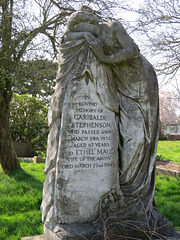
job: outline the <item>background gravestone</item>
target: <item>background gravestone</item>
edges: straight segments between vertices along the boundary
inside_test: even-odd
[[[29,143],[17,142],[13,142],[16,153],[18,157],[33,157],[37,155],[37,154],[33,149],[32,145],[29,141]]]

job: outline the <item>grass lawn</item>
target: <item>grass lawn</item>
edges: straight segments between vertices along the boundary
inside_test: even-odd
[[[43,183],[45,179],[43,171],[44,171],[44,164],[25,163],[21,163],[22,169],[10,175],[6,175],[2,173],[2,169],[0,167],[0,240],[18,240],[24,236],[28,236],[39,235],[43,233],[43,225],[41,221],[41,214],[40,207],[42,199],[42,195]]]
[[[180,178],[171,177],[162,175],[157,175],[156,179],[156,183],[155,198],[157,206],[160,212],[173,223],[175,228],[180,231]]]
[[[180,162],[180,141],[159,141],[158,144],[157,155],[161,155],[161,156],[163,160],[167,160],[171,161]]]
[[[43,234],[43,225],[41,221],[41,214],[40,207],[42,199],[42,195],[43,183],[45,179],[43,171],[44,169],[44,164],[25,163],[21,163],[22,169],[10,175],[5,175],[0,167],[0,171],[0,232],[0,240],[19,240],[21,237],[39,235]],[[156,202],[159,209],[168,219],[174,223],[175,228],[180,230],[180,179],[166,176],[158,175],[157,179],[155,195]]]

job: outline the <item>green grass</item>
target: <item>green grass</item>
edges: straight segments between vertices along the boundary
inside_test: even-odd
[[[43,183],[45,179],[43,171],[44,169],[44,164],[25,163],[21,163],[22,168],[16,172],[10,175],[4,175],[1,168],[0,171],[0,240],[18,240],[24,236],[31,236],[41,234],[43,233],[43,225],[41,219],[41,214],[40,207],[42,199],[42,193]]]
[[[45,179],[43,171],[44,169],[44,164],[25,163],[21,163],[22,169],[10,175],[5,175],[0,167],[0,240],[19,240],[21,237],[39,235],[43,234],[43,225],[41,219],[41,214],[40,207],[42,199],[42,195],[43,183]],[[156,185],[155,197],[158,208],[162,214],[164,214],[169,220],[173,222],[176,229],[180,230],[180,179],[166,176],[158,175]]]
[[[161,156],[163,160],[167,160],[171,161],[180,162],[180,141],[160,141],[158,142],[157,155],[161,155]]]
[[[156,178],[156,183],[155,198],[157,206],[160,212],[167,218],[174,223],[174,228],[180,231],[180,178],[171,177],[162,175],[158,175]]]

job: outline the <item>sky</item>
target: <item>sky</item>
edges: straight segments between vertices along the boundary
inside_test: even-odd
[[[165,84],[168,80],[169,79],[165,78],[165,75],[158,75],[159,88],[163,90],[164,91],[173,91],[177,92],[176,89],[178,86],[180,90],[180,77],[177,73],[177,76],[178,80],[176,78],[172,78],[170,83],[166,84]],[[149,53],[147,56],[143,51],[143,46],[141,43],[141,36],[139,33],[135,32],[136,33],[130,33],[130,35],[138,45],[142,54],[148,59],[151,64],[155,67],[157,63],[161,62],[163,56],[159,55],[158,57],[153,55],[149,49]],[[117,17],[121,17],[127,20],[128,21],[132,22],[132,24],[137,20],[138,14],[131,12],[130,14],[128,13],[124,13],[124,15],[118,16],[117,14]],[[130,3],[136,8],[141,7],[144,1],[145,0],[131,0]],[[129,2],[129,0],[125,1],[128,2]],[[159,27],[162,28],[162,26]],[[166,30],[167,29],[163,30],[166,31]],[[177,83],[178,82],[178,85]]]

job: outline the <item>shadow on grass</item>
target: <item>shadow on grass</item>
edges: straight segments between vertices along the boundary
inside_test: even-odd
[[[41,216],[40,205],[42,201],[43,175],[42,166],[34,165],[30,165],[28,164],[23,167],[26,169],[20,168],[8,174],[1,174],[2,183],[0,186],[1,195],[0,202],[0,240],[19,240],[21,237],[28,236],[38,235],[43,233],[43,224],[41,220]]]
[[[29,174],[21,168],[19,168],[19,169],[8,174],[9,177],[14,179],[17,182],[26,184],[32,187],[33,188],[34,188],[41,191],[43,187],[43,183],[30,174]]]
[[[25,215],[15,215],[14,218],[2,219],[0,219],[0,223],[1,227],[0,232],[0,240],[9,239],[16,239],[18,240],[22,238],[20,237],[27,236],[39,235],[43,233],[43,224],[39,223],[41,222],[41,215],[40,213],[32,212],[31,214]]]

